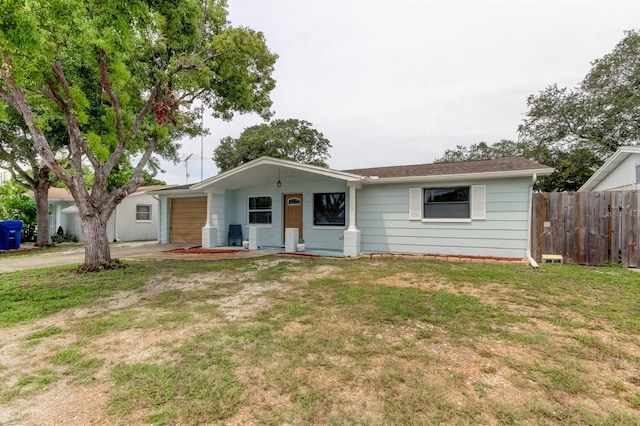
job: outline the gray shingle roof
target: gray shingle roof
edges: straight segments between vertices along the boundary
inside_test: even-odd
[[[407,177],[420,176],[433,176],[453,174],[466,174],[496,172],[536,170],[548,168],[548,167],[534,161],[521,157],[515,157],[511,158],[503,158],[488,160],[467,161],[440,163],[398,166],[378,167],[361,169],[343,170],[346,172],[363,176],[377,176],[381,178]]]

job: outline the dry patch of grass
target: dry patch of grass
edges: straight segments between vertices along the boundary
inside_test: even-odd
[[[209,264],[196,262],[139,264],[127,269],[145,268],[146,283],[127,290],[119,289],[91,304],[66,309],[20,325],[0,329],[0,400],[0,423],[36,425],[48,422],[94,424],[452,424],[638,424],[640,404],[640,275],[614,268],[598,269],[556,264],[536,271],[518,265],[481,265],[396,259],[352,260],[266,258]]]

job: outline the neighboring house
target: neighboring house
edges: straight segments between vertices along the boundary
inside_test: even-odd
[[[157,235],[159,223],[158,208],[158,200],[147,191],[162,188],[160,186],[139,187],[136,192],[128,196],[119,204],[107,223],[107,230],[109,241],[158,240]],[[72,196],[67,189],[59,188],[50,188],[49,192],[50,222],[51,235],[55,234],[60,226],[65,234],[74,234],[82,238],[82,233],[79,213]]]
[[[7,169],[0,167],[0,184],[2,184],[11,180],[12,176],[11,177],[11,172]]]
[[[70,227],[79,227],[79,221],[76,225],[75,221],[76,217],[70,216],[63,212],[63,210],[75,205],[73,197],[69,191],[65,188],[51,187],[48,192],[49,214],[49,223],[50,235],[55,235],[59,227],[62,227],[63,232],[66,234],[71,234],[76,232],[67,232]],[[76,235],[80,235],[78,232]]]
[[[309,250],[335,250],[346,256],[357,256],[363,253],[404,253],[517,258],[527,257],[529,251],[532,189],[536,176],[550,175],[553,169],[523,158],[386,167],[341,171],[300,164],[284,160],[262,157],[199,183],[152,191],[159,196],[160,222],[159,243],[187,243],[208,248],[228,245],[229,224],[240,224],[252,248],[285,247],[285,251],[293,251],[294,240],[302,236]]]
[[[596,191],[611,191],[634,190],[640,189],[640,146],[625,146],[618,149],[592,176],[577,192]]]

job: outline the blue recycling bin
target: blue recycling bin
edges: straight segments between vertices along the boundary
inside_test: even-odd
[[[19,249],[20,247],[21,232],[23,224],[23,221],[17,220],[5,220],[0,222],[0,250],[4,250]]]

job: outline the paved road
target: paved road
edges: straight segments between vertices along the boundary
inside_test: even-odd
[[[0,255],[0,273],[12,272],[23,270],[63,265],[78,264],[84,261],[84,247],[77,247],[67,251],[50,253],[44,252],[40,254],[34,254],[26,256],[13,255],[7,256]],[[160,244],[154,241],[148,242],[129,242],[115,243],[111,245],[111,254],[112,258],[124,259],[139,258],[148,258],[165,251],[180,248],[188,247],[188,245],[170,244]]]

